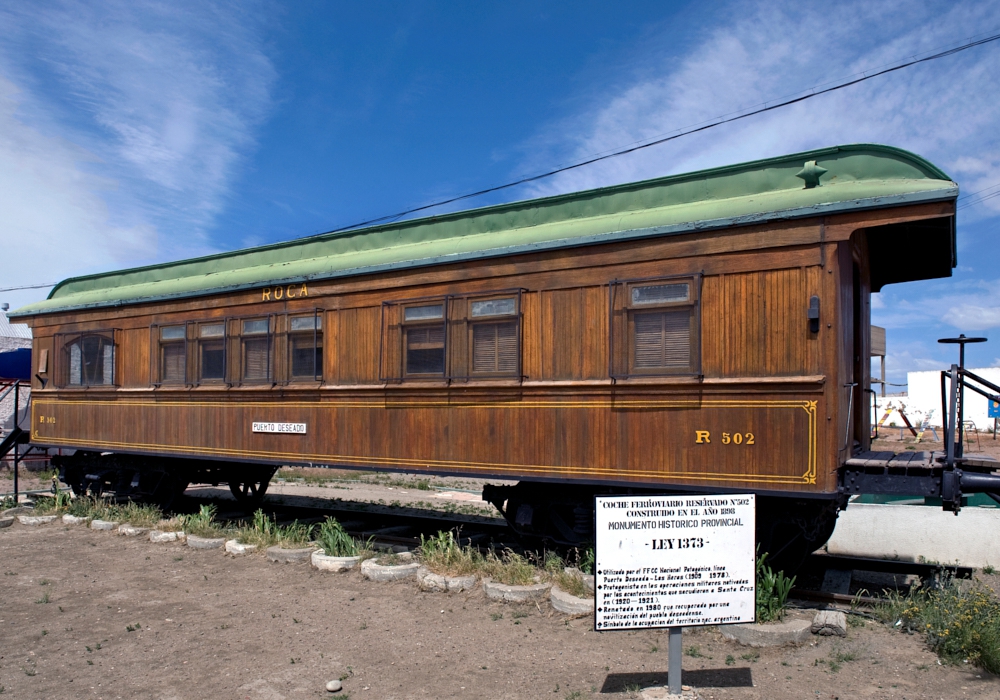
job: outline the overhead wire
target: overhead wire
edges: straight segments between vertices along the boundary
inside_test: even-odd
[[[970,40],[963,44],[871,72],[866,72],[826,88],[815,90],[770,104],[766,102],[761,107],[731,116],[726,116],[646,142],[642,142],[595,156],[541,173],[516,179],[510,182],[447,198],[399,212],[362,221],[309,236],[315,237],[348,231],[388,221],[394,221],[406,216],[548,178],[558,174],[662,144],[696,133],[702,132],[723,125],[782,108],[833,92],[915,65],[941,59],[1000,39],[1000,33]]]
[[[52,283],[50,284],[46,284],[30,285],[20,286],[5,288],[0,288],[0,293],[5,292],[21,290],[32,289],[37,289],[51,287],[57,283]]]

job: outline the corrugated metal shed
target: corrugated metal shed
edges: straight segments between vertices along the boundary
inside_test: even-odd
[[[931,163],[909,152],[881,145],[850,145],[829,148],[692,173],[343,232],[172,263],[70,279],[57,285],[46,300],[16,310],[16,317],[72,309],[102,307],[236,291],[264,285],[297,283],[488,257],[732,227],[775,220],[800,218],[898,204],[954,200],[958,194],[957,185]]]
[[[26,324],[18,323],[10,323],[6,314],[0,312],[0,351],[27,347],[31,347],[32,334],[30,329]]]

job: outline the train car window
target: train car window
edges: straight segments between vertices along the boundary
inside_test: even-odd
[[[226,342],[225,323],[220,322],[200,325],[198,336],[198,373],[199,381],[220,381],[225,379],[226,369]]]
[[[62,345],[65,368],[63,385],[72,387],[105,386],[114,384],[115,347],[112,331],[71,335]]]
[[[520,344],[519,339],[519,324],[517,316],[517,300],[514,296],[506,298],[472,301],[470,307],[471,351],[471,364],[470,371],[472,375],[519,375]]]
[[[241,344],[242,376],[243,380],[250,380],[265,381],[271,379],[271,339],[269,318],[246,320],[242,322]]]
[[[444,315],[444,304],[432,304],[406,307],[403,314],[404,326],[403,330],[404,356],[404,373],[408,376],[443,376],[445,371],[446,343],[446,329]]]
[[[618,281],[611,283],[611,340],[610,371],[612,377],[619,378],[641,375],[697,374],[700,370],[698,301],[700,276],[673,279]]]
[[[322,317],[318,312],[308,316],[292,317],[289,322],[289,334],[288,349],[291,379],[295,380],[308,379],[320,379],[322,374],[323,358],[322,323]]]
[[[183,324],[175,326],[165,326],[160,328],[160,382],[165,383],[181,383],[186,381],[186,359],[187,353],[186,328]]]

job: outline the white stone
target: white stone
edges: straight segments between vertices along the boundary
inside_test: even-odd
[[[595,605],[594,597],[583,598],[572,595],[553,585],[550,592],[550,603],[557,611],[572,615],[593,613]]]
[[[754,623],[721,625],[719,629],[725,638],[736,641],[746,646],[759,647],[798,645],[808,640],[810,636],[811,624],[809,620],[797,619],[783,622],[759,624]]]
[[[328,692],[334,693],[338,692],[343,688],[341,680],[332,680],[327,682],[325,687]]]
[[[811,627],[811,633],[823,636],[834,636],[847,637],[847,622],[845,613],[834,610],[824,610],[818,612],[814,618]]]
[[[478,577],[474,574],[459,576],[447,576],[433,573],[425,566],[420,566],[416,573],[419,587],[424,591],[441,592],[470,590],[475,586]]]
[[[361,572],[364,577],[373,581],[382,581],[380,582],[399,580],[414,576],[420,565],[416,562],[398,565],[383,565],[377,564],[375,559],[368,559],[361,563]]]
[[[256,551],[257,545],[241,543],[234,539],[226,540],[225,547],[225,551],[230,554],[237,555],[244,555],[252,553]]]
[[[55,515],[34,516],[24,515],[18,515],[17,518],[22,525],[32,526],[46,524],[54,520],[59,516]]]
[[[360,556],[346,557],[341,557],[329,556],[324,553],[324,550],[320,549],[313,552],[310,558],[311,564],[319,570],[335,572],[346,571],[354,567],[360,560]]]
[[[540,601],[548,597],[551,583],[540,583],[524,586],[508,585],[495,582],[490,579],[483,579],[483,591],[489,599],[508,602],[517,602]]]
[[[107,531],[114,530],[119,526],[118,522],[99,520],[101,519],[95,519],[90,521],[90,529]]]
[[[190,535],[186,538],[188,547],[198,549],[216,549],[224,547],[225,543],[225,538],[207,538]]]
[[[70,525],[85,524],[88,522],[88,518],[80,516],[76,516],[69,514],[64,514],[62,517],[62,523]]]
[[[136,536],[144,534],[149,531],[149,528],[136,526],[129,524],[121,524],[118,529],[119,534],[126,536]]]
[[[177,541],[183,533],[173,532],[165,532],[157,530],[152,530],[149,534],[150,542],[156,543],[171,542]]]
[[[316,551],[314,547],[298,548],[284,548],[276,546],[267,547],[266,554],[268,559],[275,562],[293,563],[305,561],[309,560],[313,552]]]

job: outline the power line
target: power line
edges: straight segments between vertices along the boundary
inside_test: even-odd
[[[367,220],[309,236],[313,237],[332,234],[393,220],[412,214],[544,179],[568,171],[665,143],[689,135],[771,111],[839,90],[915,65],[947,57],[1000,39],[1000,34],[992,34],[927,56],[906,61],[900,64],[841,82],[827,88],[812,91],[800,96],[782,100],[770,105],[765,102],[763,106],[741,114],[720,118],[674,134],[637,145],[633,145],[534,175],[521,178],[507,183],[452,197],[392,214]]]
[[[51,283],[47,284],[32,285],[4,288],[0,289],[0,293],[5,292],[21,290],[32,289],[37,289],[51,287],[57,283]]]

